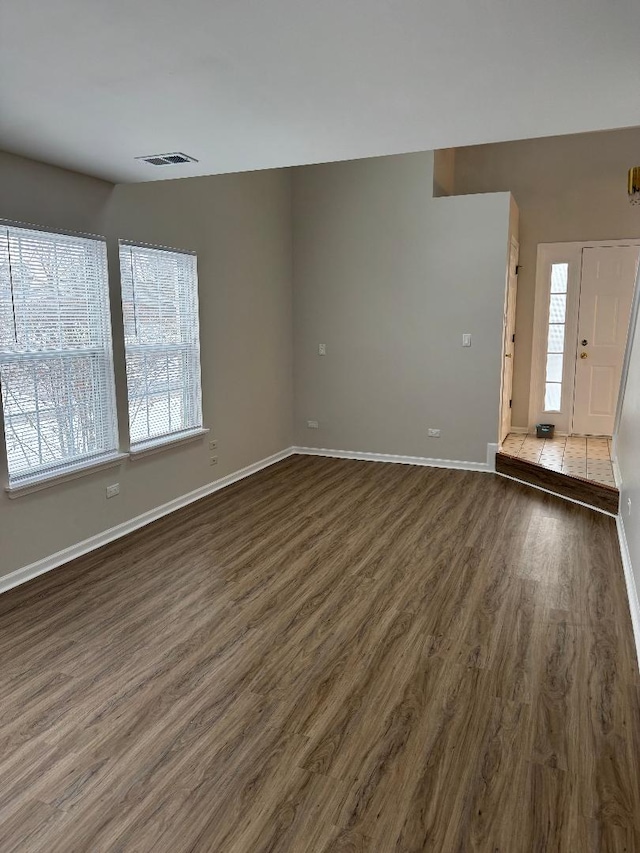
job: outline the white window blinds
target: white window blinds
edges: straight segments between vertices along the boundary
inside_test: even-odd
[[[117,433],[109,306],[106,248],[103,240],[49,233],[0,224],[0,376],[10,486],[63,471],[114,453],[117,448]]]
[[[120,241],[120,258],[129,408],[130,443],[133,449],[142,449],[202,427],[197,270],[195,255],[176,251],[134,245]]]

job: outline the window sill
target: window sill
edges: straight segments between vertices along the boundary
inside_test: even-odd
[[[127,459],[129,454],[117,452],[101,458],[74,466],[60,472],[24,480],[18,484],[5,486],[5,490],[9,498],[13,499],[39,491],[107,469],[119,466],[123,460]]]
[[[168,437],[151,443],[146,443],[137,447],[131,447],[130,452],[130,456],[131,460],[136,460],[190,442],[198,439],[210,432],[209,428],[198,428],[198,429]]]

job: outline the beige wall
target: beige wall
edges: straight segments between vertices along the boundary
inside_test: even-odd
[[[513,422],[517,426],[527,427],[537,244],[544,242],[580,241],[640,237],[640,214],[638,208],[628,204],[626,193],[626,175],[629,167],[640,162],[640,128],[626,130],[539,139],[455,149],[455,193],[512,191],[520,211],[520,266],[516,333]]]
[[[45,224],[54,228],[65,229],[90,233],[102,233],[104,211],[114,188],[113,184],[91,177],[51,166],[0,151],[0,218],[35,224]]]
[[[450,148],[446,149],[440,149],[434,152],[433,179],[433,193],[434,197],[450,196],[454,194],[455,190],[455,149]]]
[[[497,442],[503,315],[510,207],[509,194],[433,199],[433,153],[422,153],[300,168],[293,171],[295,439],[297,445],[485,463],[488,443]],[[460,346],[463,332],[473,333],[473,347]],[[428,427],[442,429],[441,438],[427,438]],[[318,343],[327,343],[327,356],[318,356]],[[319,430],[307,429],[308,419],[319,420]]]
[[[640,313],[635,317],[630,363],[622,405],[620,422],[616,438],[616,453],[621,479],[620,514],[624,527],[634,574],[636,589],[640,592]],[[631,512],[627,505],[631,499]],[[636,638],[636,642],[640,642],[640,633]],[[636,631],[640,628],[637,624]]]
[[[282,170],[114,187],[95,179],[3,154],[0,158],[0,217],[27,221],[44,226],[108,234],[116,362],[119,366],[120,435],[126,434],[126,400],[123,381],[123,348],[119,304],[117,236],[197,251],[199,268],[204,422],[219,441],[217,468],[209,467],[208,443],[202,440],[14,500],[0,492],[0,576],[85,539],[291,445],[292,375],[291,346],[291,213],[290,174]],[[106,501],[105,486],[119,481],[121,495]]]

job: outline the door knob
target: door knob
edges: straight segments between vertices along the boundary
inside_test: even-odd
[[[588,343],[587,339],[583,339],[581,342],[581,344],[583,347],[588,345]]]
[[[586,359],[588,356],[589,355],[585,352],[583,352],[580,354],[580,358],[582,359]]]

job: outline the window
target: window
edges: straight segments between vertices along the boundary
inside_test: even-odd
[[[109,306],[106,248],[103,240],[43,232],[0,224],[0,375],[10,487],[102,460],[117,450],[117,431]]]
[[[202,428],[197,278],[196,259],[194,254],[130,244],[120,241],[120,258],[129,406],[130,441],[133,450],[140,450]]]
[[[562,401],[562,387],[565,340],[565,329],[567,302],[568,270],[568,263],[552,263],[551,268],[551,280],[549,300],[549,312],[546,355],[545,389],[544,412],[560,412]]]

